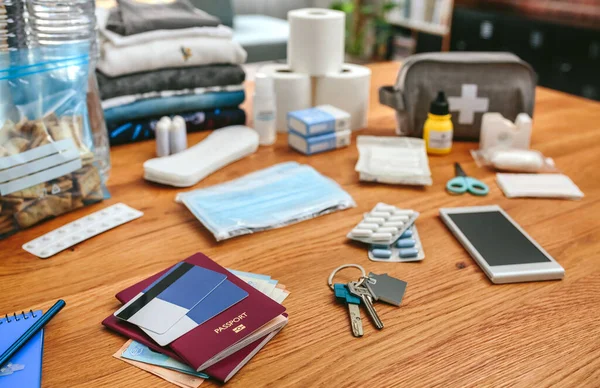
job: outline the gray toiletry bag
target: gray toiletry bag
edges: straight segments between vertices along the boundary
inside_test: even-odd
[[[536,75],[530,65],[511,53],[499,52],[450,52],[446,53],[431,53],[412,55],[405,60],[399,72],[395,86],[383,86],[379,91],[380,102],[395,109],[397,118],[396,134],[404,136],[422,137],[424,124],[431,104],[439,90],[443,90],[448,98],[454,129],[454,139],[475,141],[479,140],[482,115],[486,112],[498,112],[513,122],[518,114],[524,112],[532,116],[535,96]]]

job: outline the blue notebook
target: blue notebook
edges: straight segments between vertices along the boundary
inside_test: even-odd
[[[16,353],[8,363],[0,369],[0,388],[18,387],[21,388],[36,388],[41,386],[43,343],[44,334],[42,329]],[[42,316],[42,310],[37,311],[10,315],[0,318],[0,354],[10,347],[29,327]]]

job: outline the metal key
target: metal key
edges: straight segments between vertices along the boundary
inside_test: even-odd
[[[362,320],[359,307],[361,299],[358,297],[349,293],[347,286],[344,284],[334,284],[334,290],[336,298],[347,305],[350,319],[352,332],[355,337],[359,337],[363,336],[363,329]]]
[[[360,298],[365,306],[376,328],[381,330],[384,326],[375,309],[372,302],[373,296],[367,287],[363,286],[365,279],[356,282],[352,282],[348,283],[348,289],[350,293]]]

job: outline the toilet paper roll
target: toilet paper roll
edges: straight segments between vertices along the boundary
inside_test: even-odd
[[[299,73],[303,73],[315,76],[320,76],[332,72],[340,72],[344,59],[345,16],[343,12],[333,10],[313,8],[306,8],[288,12],[288,20],[290,27],[290,32],[287,49],[288,62],[292,70]]]
[[[331,73],[321,77],[315,77],[316,83],[314,92],[315,96],[314,106],[327,104],[332,105],[349,113],[350,115],[350,126],[353,131],[359,129],[366,127],[367,121],[369,102],[371,70],[364,66],[349,64],[343,64],[341,72]]]
[[[311,108],[312,93],[311,78],[309,75],[296,73],[291,71],[289,66],[285,64],[270,64],[261,67],[258,72],[274,78],[274,83],[276,106],[276,127],[278,132],[287,132],[287,113],[291,111]]]

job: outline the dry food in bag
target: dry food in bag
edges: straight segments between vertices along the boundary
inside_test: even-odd
[[[71,51],[62,59],[44,59],[37,51],[30,54],[22,49],[18,56],[13,54],[9,59],[0,59],[0,63],[11,63],[10,67],[0,70],[0,92],[2,96],[0,104],[0,240],[22,229],[67,212],[102,200],[108,195],[100,174],[94,151],[92,134],[89,123],[86,102],[89,58],[87,52],[77,55]]]

